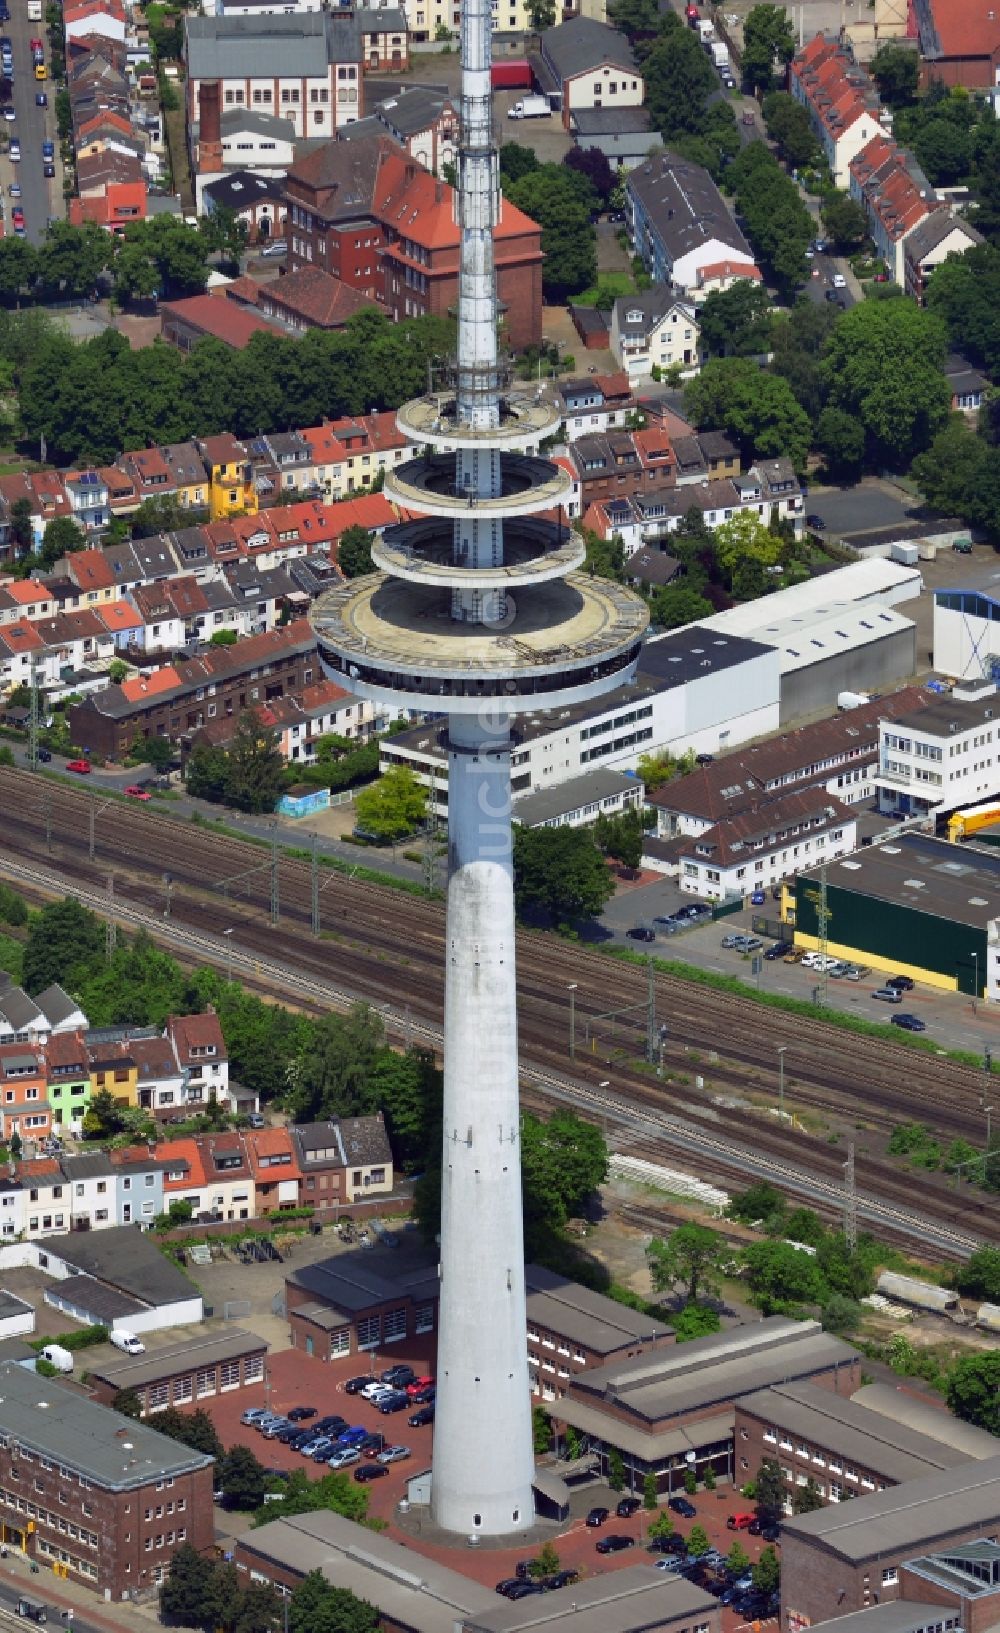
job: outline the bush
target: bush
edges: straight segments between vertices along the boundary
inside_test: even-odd
[[[62,1333],[55,1336],[47,1335],[28,1340],[30,1347],[38,1352],[48,1345],[56,1345],[70,1351],[76,1351],[108,1342],[109,1330],[104,1324],[94,1324],[84,1328]]]

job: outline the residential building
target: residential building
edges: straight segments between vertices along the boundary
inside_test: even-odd
[[[626,189],[626,208],[633,249],[641,258],[655,284],[672,284],[677,292],[698,304],[713,290],[726,288],[743,279],[762,281],[750,247],[736,225],[716,185],[703,167],[668,151],[651,155],[645,163],[630,172]]]
[[[218,1015],[211,1008],[205,1013],[167,1017],[165,1033],[179,1068],[184,1074],[185,1104],[210,1104],[213,1100],[223,1107],[229,1103],[229,1072],[227,1050]]]
[[[83,1119],[89,1106],[91,1087],[89,1057],[82,1029],[51,1035],[44,1045],[45,1070],[48,1101],[54,1128],[65,1127],[75,1134],[81,1133]]]
[[[590,826],[601,815],[608,817],[620,815],[628,811],[641,811],[643,804],[643,786],[635,775],[602,768],[593,768],[584,774],[561,783],[556,787],[521,795],[512,805],[512,821],[526,827]]]
[[[173,1201],[188,1202],[195,1218],[210,1221],[246,1221],[255,1217],[256,1207],[254,1176],[242,1135],[237,1130],[222,1134],[174,1139],[157,1148],[165,1163],[164,1200],[168,1212]]]
[[[877,253],[886,263],[891,279],[902,286],[905,282],[904,240],[934,213],[943,209],[915,158],[888,136],[878,135],[858,152],[850,164],[850,194],[865,212],[871,237]]]
[[[262,1130],[247,1130],[244,1139],[250,1167],[254,1182],[258,1216],[263,1217],[297,1207],[299,1202],[302,1174],[288,1127]]]
[[[197,439],[196,445],[209,474],[209,508],[212,521],[231,516],[235,512],[253,516],[258,508],[257,494],[252,481],[252,468],[247,447],[227,431],[213,436]],[[213,297],[195,297],[195,299],[210,299]]]
[[[99,470],[87,470],[68,472],[63,480],[72,515],[85,532],[102,531],[109,521],[109,492]]]
[[[366,72],[382,70],[403,70],[409,67],[408,32],[406,15],[403,9],[380,4],[373,7],[357,7],[355,13],[361,37],[362,64]]]
[[[211,649],[196,659],[184,660],[112,686],[69,709],[70,730],[99,753],[120,759],[137,735],[165,736],[179,743],[213,718],[233,715],[291,691],[298,692],[318,676],[315,642],[309,630],[295,624],[238,642],[235,647]]]
[[[563,379],[555,386],[555,397],[562,414],[562,429],[566,440],[571,443],[582,435],[605,434],[611,430],[624,429],[629,416],[637,410],[626,372],[613,375],[589,375],[582,378]]]
[[[7,1144],[16,1131],[22,1143],[43,1139],[51,1131],[51,1113],[48,1101],[44,1056],[41,1049],[28,1043],[0,1043],[0,1093],[2,1100],[0,1111],[0,1137]]]
[[[935,269],[951,255],[963,255],[985,241],[976,228],[949,209],[935,210],[907,235],[903,244],[903,284],[906,292],[923,305],[927,285]]]
[[[654,367],[663,371],[679,369],[685,377],[693,377],[701,365],[700,332],[694,302],[680,301],[668,286],[655,285],[646,291],[616,299],[612,311],[610,338],[611,350],[616,360],[627,373],[631,384],[649,377]]]
[[[973,367],[967,359],[958,354],[951,354],[945,359],[944,372],[951,394],[951,412],[960,412],[970,418],[977,417],[990,386],[989,378]]]
[[[584,511],[592,504],[615,498],[638,496],[649,499],[675,486],[676,469],[669,437],[660,427],[654,427],[643,431],[612,431],[604,435],[582,435],[570,444],[570,459],[579,487],[578,507]]]
[[[212,1501],[213,1459],[63,1387],[10,1362],[0,1364],[0,1475],[6,1540],[40,1565],[61,1567],[69,1576],[119,1602],[161,1582],[177,1548],[187,1542],[202,1552],[211,1546],[214,1531]],[[30,1509],[25,1491],[30,1484]]]
[[[827,868],[828,934],[829,955],[868,966],[880,972],[906,974],[922,984],[1000,1002],[1000,919],[997,914],[1000,854],[994,847],[965,845],[959,853],[950,841],[908,831],[893,839],[864,848]],[[800,874],[782,900],[782,919],[795,926],[795,943],[811,950],[819,946],[815,893],[819,874],[813,869]],[[961,869],[961,888],[956,888],[955,868]]]
[[[914,0],[914,14],[919,40],[924,85],[938,79],[948,86],[961,85],[970,89],[986,90],[1000,84],[1000,18],[994,9],[950,4],[948,0]]]
[[[185,21],[187,120],[193,124],[203,81],[219,82],[223,109],[246,108],[288,118],[298,139],[331,136],[339,127],[362,116],[364,109],[360,29],[355,13],[348,11],[318,12],[264,16],[189,16]]]
[[[390,1195],[394,1186],[393,1160],[382,1115],[334,1120],[291,1126],[290,1133],[300,1175],[300,1205],[314,1207],[320,1212],[375,1195]]]
[[[300,696],[286,696],[267,705],[260,711],[260,717],[275,733],[276,745],[288,764],[310,764],[315,762],[318,744],[323,737],[331,733],[352,740],[365,741],[375,729],[375,710],[371,703],[343,690],[332,681],[322,680],[304,688]],[[225,729],[234,726],[235,722],[217,721],[214,726],[223,728],[223,732],[206,730],[210,742],[226,741]]]
[[[844,804],[819,789],[789,794],[759,804],[752,810],[725,819],[696,836],[684,835],[670,842],[673,866],[661,855],[664,847],[647,843],[645,861],[663,871],[676,871],[680,890],[707,900],[726,901],[769,889],[817,861],[851,854],[857,845],[857,820]]]
[[[937,699],[918,712],[880,723],[879,768],[874,778],[880,811],[901,816],[939,814],[1000,796],[1000,705],[995,686],[986,682],[977,688],[969,684]]]
[[[199,210],[210,216],[217,211],[230,211],[246,225],[248,240],[251,244],[266,243],[281,235],[287,213],[285,203],[283,174],[271,175],[247,168],[229,169],[214,181],[207,181],[200,191]]]
[[[917,1555],[946,1554],[958,1544],[971,1543],[995,1532],[1000,1518],[1000,1455],[919,1476],[899,1486],[857,1497],[851,1504],[828,1506],[782,1523],[782,1623],[789,1626],[813,1625],[832,1617],[843,1618],[873,1605],[898,1600],[901,1596],[901,1569]],[[920,1597],[938,1599],[938,1595],[922,1592]]]
[[[602,153],[616,173],[622,168],[630,171],[640,165],[657,142],[647,109],[640,107],[615,107],[595,106],[590,108],[576,107],[570,114],[569,129],[577,147],[584,151],[596,150]]]
[[[540,63],[546,74],[541,87],[559,98],[564,126],[569,129],[570,115],[579,110],[611,108],[637,108],[643,105],[645,87],[631,48],[623,35],[605,23],[582,15],[544,30],[540,43]]]
[[[851,162],[864,146],[882,132],[878,91],[865,70],[856,63],[848,46],[819,33],[795,55],[789,67],[789,90],[798,102],[806,108],[814,134],[821,146],[835,185],[843,189],[847,187]]]

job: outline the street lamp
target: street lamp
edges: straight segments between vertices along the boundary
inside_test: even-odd
[[[974,967],[973,1008],[973,1013],[977,1013],[978,985],[978,951],[973,951],[972,956]]]
[[[231,984],[232,980],[232,937],[234,933],[234,926],[223,931],[223,935],[226,939],[226,964],[227,984]]]
[[[784,1045],[777,1047],[779,1076],[779,1121],[784,1122],[784,1056],[788,1046]]]
[[[575,994],[579,984],[575,982],[568,985],[567,989],[569,994],[570,1014],[570,1047],[569,1051],[571,1060],[575,1061]]]

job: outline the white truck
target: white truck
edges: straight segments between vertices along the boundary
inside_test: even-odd
[[[28,0],[27,15],[29,21],[42,21],[42,5],[41,0]]]
[[[697,32],[700,40],[704,44],[714,38],[714,26],[710,19],[702,18],[697,21],[696,26]]]
[[[520,100],[513,104],[508,113],[508,118],[513,120],[546,117],[551,117],[552,108],[546,96],[534,95]]]
[[[729,68],[730,62],[728,47],[721,41],[713,40],[710,45],[710,51],[713,63],[717,69],[721,71]]]

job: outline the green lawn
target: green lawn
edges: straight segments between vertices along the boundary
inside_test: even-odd
[[[606,292],[616,296],[635,292],[635,281],[630,271],[610,271],[600,275],[596,283],[579,295],[573,297],[574,304],[584,306],[594,306],[599,291]]]

